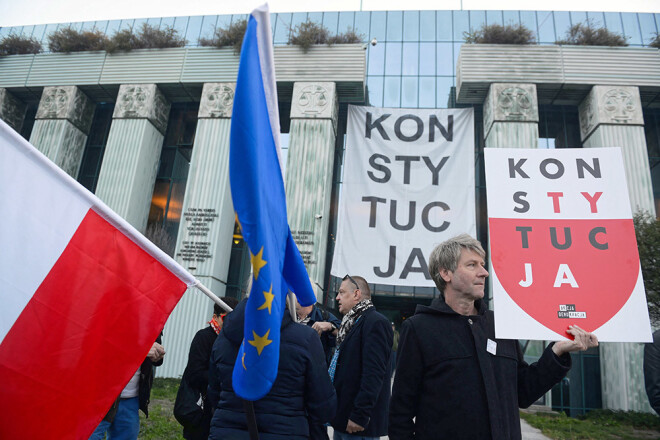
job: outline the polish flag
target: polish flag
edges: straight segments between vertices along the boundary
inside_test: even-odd
[[[55,165],[0,120],[0,439],[87,439],[144,359],[186,288],[197,283],[192,276],[93,195]]]

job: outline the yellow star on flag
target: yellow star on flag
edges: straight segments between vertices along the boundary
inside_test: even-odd
[[[251,263],[253,267],[254,276],[255,280],[258,279],[259,273],[262,267],[264,267],[267,263],[267,261],[263,260],[263,245],[260,251],[259,251],[257,255],[252,254],[250,250],[250,255]]]
[[[242,358],[242,364],[244,369],[247,370],[246,366],[245,365],[245,358],[246,354],[244,351]]]
[[[267,308],[268,309],[268,313],[271,314],[272,304],[272,302],[274,298],[274,294],[272,294],[272,283],[269,291],[263,291],[264,296],[265,298],[265,302],[256,310],[263,310]]]
[[[252,331],[254,340],[248,340],[249,344],[253,345],[257,350],[260,356],[265,347],[274,341],[268,339],[270,328],[263,337],[258,336],[254,330]]]

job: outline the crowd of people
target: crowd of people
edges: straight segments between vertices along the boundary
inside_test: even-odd
[[[336,296],[341,321],[320,304],[307,307],[296,306],[295,314],[285,312],[281,324],[280,355],[277,378],[267,396],[250,403],[242,400],[232,388],[232,373],[243,335],[246,302],[223,298],[234,310],[226,315],[217,305],[209,325],[195,334],[177,400],[183,399],[182,388],[193,391],[200,412],[193,423],[184,422],[183,436],[187,439],[250,439],[251,429],[262,440],[329,439],[328,426],[332,427],[334,440],[376,439],[386,435],[391,439],[521,439],[518,409],[532,404],[565,376],[571,367],[571,353],[599,345],[596,336],[572,325],[566,331],[574,338],[549,344],[538,361],[530,365],[525,362],[518,341],[497,339],[494,330],[494,315],[483,302],[486,280],[485,253],[479,241],[464,234],[443,242],[434,249],[429,258],[429,272],[441,294],[428,306],[418,306],[414,315],[404,321],[399,335],[390,321],[375,309],[367,281],[361,276],[345,275]],[[150,371],[163,360],[164,350],[157,340],[144,363],[92,437],[108,433],[110,438],[137,438],[138,407],[145,412],[152,375],[143,375],[145,363]],[[396,373],[391,383],[395,355]],[[132,428],[122,428],[127,418]]]

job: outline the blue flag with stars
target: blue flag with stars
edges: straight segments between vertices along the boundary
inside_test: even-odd
[[[303,262],[288,225],[284,187],[280,162],[279,135],[279,116],[268,5],[264,5],[251,12],[242,46],[232,115],[230,139],[230,181],[233,203],[244,238],[249,248],[253,272],[252,286],[245,313],[244,336],[233,372],[233,388],[240,397],[249,400],[258,400],[268,393],[276,379],[279,359],[280,328],[288,291],[293,290],[302,306],[314,304],[316,299]]]

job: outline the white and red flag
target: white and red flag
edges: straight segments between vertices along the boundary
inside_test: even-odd
[[[68,439],[88,438],[148,353],[174,307],[188,286],[197,284],[192,276],[99,200],[56,166],[4,123],[0,121],[0,439],[39,438]]]

